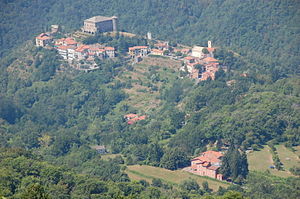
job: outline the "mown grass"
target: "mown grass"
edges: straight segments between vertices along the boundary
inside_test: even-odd
[[[295,166],[296,166],[300,167],[300,161],[298,157],[295,153],[288,149],[284,146],[282,145],[278,145],[277,147],[276,145],[277,152],[282,163],[283,163],[284,167],[284,169],[288,171],[291,168]]]
[[[280,146],[276,146],[279,157],[285,169],[284,171],[280,171],[276,169],[270,169],[269,167],[274,164],[272,159],[272,155],[268,146],[264,146],[264,148],[263,149],[259,151],[255,151],[248,154],[248,158],[249,170],[252,171],[259,171],[263,172],[267,170],[272,174],[276,176],[283,177],[288,177],[293,176],[289,171],[288,169],[293,165],[297,163],[296,159],[295,158],[296,154],[292,152],[287,149],[282,145],[278,145]],[[286,159],[287,156],[289,156],[290,160]]]
[[[225,187],[229,186],[229,184],[225,182],[219,181],[208,177],[204,177],[196,175],[180,170],[173,171],[157,167],[148,166],[146,165],[131,165],[133,166],[128,166],[126,172],[131,179],[134,180],[141,180],[143,179],[151,183],[152,179],[157,178],[162,180],[163,182],[168,183],[174,185],[178,185],[185,180],[191,179],[195,179],[200,186],[201,186],[204,181],[208,182],[210,188],[211,188],[215,191],[217,191],[220,186]]]

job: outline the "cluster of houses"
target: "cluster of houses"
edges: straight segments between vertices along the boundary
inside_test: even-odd
[[[114,58],[115,56],[115,49],[112,47],[104,46],[99,44],[89,45],[85,45],[76,41],[75,40],[75,39],[70,37],[58,39],[53,39],[53,37],[48,33],[43,33],[36,37],[36,46],[45,47],[50,47],[56,49],[59,55],[64,59],[71,62],[74,61],[78,61],[82,60],[93,61],[96,57],[100,59],[110,58]]]
[[[144,120],[146,119],[146,115],[139,116],[138,114],[134,114],[130,113],[132,114],[128,114],[123,117],[127,120],[127,124],[131,125],[137,122],[137,121]]]
[[[82,61],[87,61],[94,64],[90,64],[90,68],[95,67],[95,62],[94,62],[95,58],[103,59],[108,58],[115,58],[115,48],[98,44],[90,45],[85,45],[74,40],[76,39],[70,37],[58,39],[53,39],[53,34],[59,31],[59,25],[51,25],[51,32],[43,33],[36,37],[36,46],[41,47],[49,48],[53,48],[57,50],[58,54],[64,59],[72,63]],[[82,32],[92,35],[97,33],[108,32],[117,32],[117,17],[113,16],[114,17],[94,16],[94,17],[84,20],[84,24],[82,28]]]
[[[223,175],[219,172],[222,163],[222,159],[223,155],[221,152],[213,151],[207,151],[202,153],[197,157],[191,160],[191,166],[185,169],[188,171],[197,175],[203,176],[207,176],[218,180],[223,180]]]
[[[215,80],[215,74],[219,69],[219,61],[214,58],[215,47],[214,49],[210,40],[207,47],[195,46],[192,49],[188,48],[172,48],[167,41],[157,41],[151,49],[149,46],[135,46],[129,47],[128,52],[129,56],[135,60],[133,63],[139,62],[144,57],[149,54],[163,56],[169,53],[169,56],[176,57],[183,60],[184,64],[181,70],[187,72],[189,77],[201,81],[209,79]],[[56,25],[52,25],[51,33],[43,33],[36,37],[36,46],[47,47],[51,47],[57,49],[59,55],[70,63],[82,61],[86,61],[95,68],[97,68],[95,61],[96,58],[102,59],[115,57],[115,50],[113,47],[105,46],[100,44],[86,45],[79,43],[70,37],[53,40],[52,34],[58,31],[59,27]],[[92,35],[104,32],[117,32],[117,24],[118,18],[114,16],[113,17],[95,16],[94,17],[84,20],[84,24],[82,28],[82,32]],[[148,39],[153,38],[148,35]]]
[[[214,58],[214,54],[215,48],[212,47],[211,41],[208,41],[208,47],[194,46],[190,55],[191,56],[184,57],[184,66],[180,69],[187,72],[188,72],[190,77],[194,79],[197,79],[201,81],[209,79],[209,78],[213,80],[215,79],[215,74],[219,69],[219,62],[218,60]]]
[[[137,62],[140,60],[139,58],[146,56],[150,53],[150,54],[164,56],[166,51],[173,57],[178,55],[183,56],[183,60],[184,64],[181,70],[187,72],[190,78],[196,79],[201,81],[209,79],[215,80],[215,74],[219,69],[219,61],[214,58],[214,54],[215,48],[212,47],[211,41],[208,41],[208,47],[195,46],[191,49],[187,48],[171,48],[167,42],[163,42],[159,41],[161,42],[156,43],[152,49],[148,46],[136,46],[130,47],[128,53],[132,58],[136,58]]]
[[[108,58],[114,58],[115,56],[115,50],[113,47],[109,47],[98,44],[91,45],[87,45],[81,44],[77,42],[72,38],[63,38],[55,41],[54,46],[57,50],[60,55],[66,60],[70,60],[71,61],[75,60],[78,61],[87,59],[88,60],[94,60],[95,56],[101,59]]]

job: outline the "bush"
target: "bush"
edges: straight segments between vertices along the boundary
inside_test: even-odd
[[[297,167],[295,166],[289,169],[289,170],[293,175],[300,176],[300,167]]]

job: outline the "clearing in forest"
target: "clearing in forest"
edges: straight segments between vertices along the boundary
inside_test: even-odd
[[[151,183],[152,179],[156,178],[160,179],[165,183],[174,184],[172,185],[177,185],[184,181],[185,180],[191,179],[195,179],[200,186],[201,188],[203,181],[207,181],[209,185],[209,187],[215,191],[217,191],[220,186],[224,187],[228,187],[229,185],[228,183],[220,181],[207,177],[199,176],[186,172],[187,171],[177,170],[173,171],[162,168],[144,165],[133,165],[127,167],[126,172],[130,178],[130,179],[135,180],[145,180]]]
[[[295,166],[300,167],[300,162],[299,158],[295,153],[288,149],[283,145],[278,145],[277,147],[276,145],[277,152],[279,156],[280,160],[283,164],[284,165],[284,169],[287,171],[291,168]]]
[[[280,157],[283,157],[288,154],[290,154],[289,152],[293,153],[295,155],[297,155],[296,154],[290,151],[287,152],[288,149],[282,150],[283,147],[284,146],[280,145],[276,147],[278,151],[277,150],[280,159],[283,164],[283,166],[285,169],[285,171],[279,171],[276,169],[272,169],[269,167],[274,165],[272,158],[272,155],[268,146],[264,146],[263,150],[251,152],[248,154],[248,158],[249,170],[252,171],[259,171],[264,172],[268,170],[272,174],[281,177],[288,177],[293,176],[288,170],[289,167],[290,169],[290,163],[286,165],[284,164],[287,163],[287,160],[284,160]],[[295,158],[290,158],[292,163],[294,159]],[[291,157],[295,157],[291,155],[290,155]]]

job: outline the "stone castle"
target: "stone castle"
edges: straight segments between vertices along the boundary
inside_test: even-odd
[[[82,31],[86,33],[93,34],[105,32],[116,32],[117,30],[117,23],[118,19],[116,16],[110,17],[99,16],[95,16],[88,19],[84,20],[84,25],[82,29]]]

